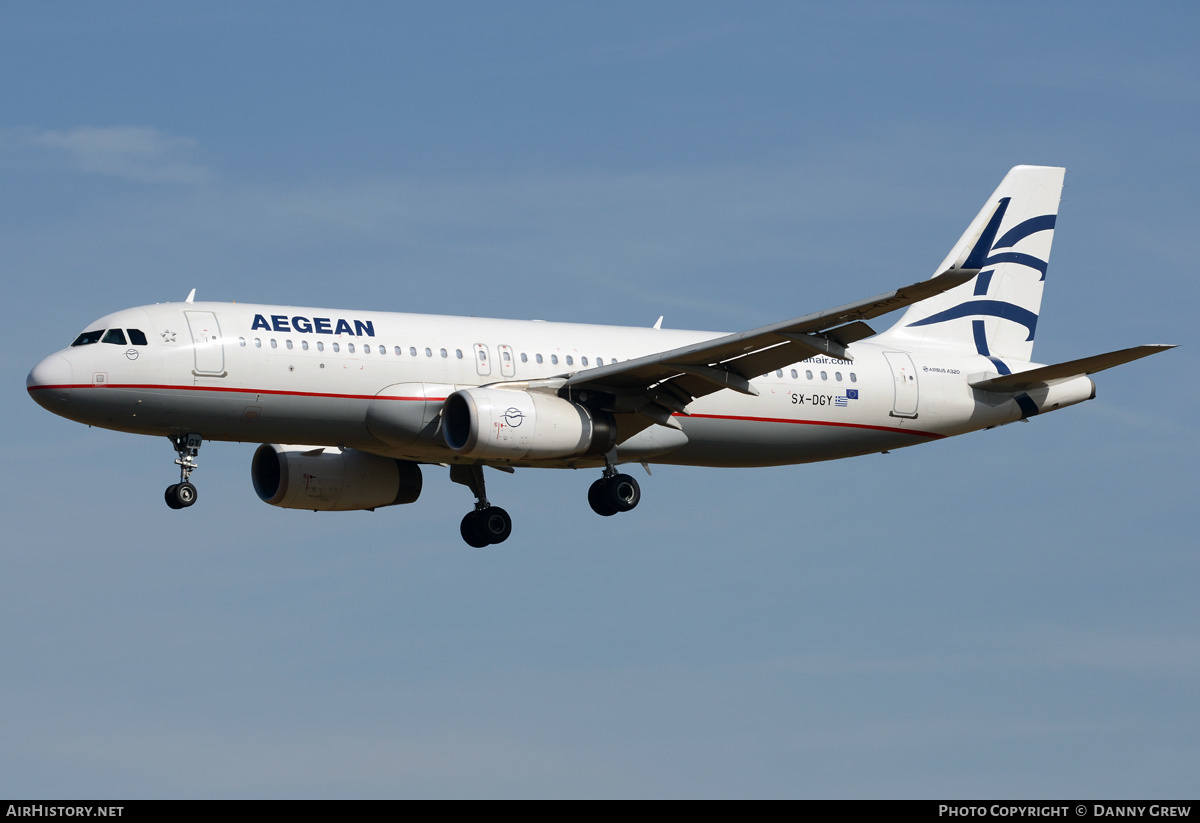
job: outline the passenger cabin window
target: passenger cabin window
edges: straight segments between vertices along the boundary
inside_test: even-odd
[[[129,338],[131,343],[136,346],[144,346],[148,344],[146,336],[141,330],[135,329],[129,329],[128,332]]]
[[[317,341],[316,346],[317,351],[322,352],[324,351],[324,345],[323,341]]]
[[[395,345],[394,349],[394,353],[397,357],[402,355],[402,351],[401,347]]]
[[[239,337],[239,345],[242,347],[246,347],[247,343],[246,338],[242,337]]]
[[[439,351],[440,353],[440,357],[444,359],[448,358],[448,353],[447,349],[443,348],[442,347]]]
[[[457,349],[455,350],[456,358],[460,360],[464,358],[463,352],[461,349]]]
[[[557,365],[558,363],[558,358],[556,354],[552,354],[550,357],[551,361],[552,364]]]
[[[355,351],[355,347],[353,343],[349,343],[347,347],[348,353],[354,353]]]
[[[811,381],[813,378],[813,372],[810,370],[806,370],[805,375],[806,375],[806,379]]]
[[[333,341],[332,346],[332,351],[336,353],[340,351],[340,347],[339,343]]]
[[[285,341],[285,345],[288,350],[292,350],[293,348],[293,340],[289,339]]]
[[[587,365],[588,367],[588,358],[586,357],[581,357],[581,365],[586,367]]]
[[[415,357],[417,356],[417,351],[416,347],[410,347],[409,352],[410,352],[410,356]]]
[[[535,357],[536,363],[541,364],[543,363],[543,355],[539,353],[534,355],[536,356]]]
[[[101,342],[118,345],[128,345],[123,331],[120,329],[112,329],[107,331]]]
[[[73,347],[93,344],[99,342],[104,333],[103,329],[100,330],[88,331],[81,334],[71,345]]]
[[[569,365],[573,365],[573,358],[571,355],[567,355],[569,356],[566,356],[566,364]]]

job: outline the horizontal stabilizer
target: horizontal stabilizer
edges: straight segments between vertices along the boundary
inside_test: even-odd
[[[1152,344],[1130,348],[1007,375],[970,381],[972,388],[999,393],[1013,393],[1046,386],[1061,381],[1098,372],[1176,347],[1168,344]]]

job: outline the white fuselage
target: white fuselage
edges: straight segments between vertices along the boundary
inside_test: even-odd
[[[342,446],[417,462],[452,463],[458,459],[437,434],[437,418],[443,398],[460,388],[558,377],[720,336],[707,332],[221,303],[167,303],[125,310],[103,317],[87,329],[141,330],[145,345],[98,342],[72,346],[46,358],[29,375],[29,390],[39,403],[63,417],[111,429],[157,435],[197,433],[209,440]],[[683,432],[655,424],[617,447],[618,459],[709,466],[763,466],[826,460],[898,448],[1021,419],[1029,411],[1011,396],[972,390],[967,377],[997,372],[989,358],[948,350],[898,351],[867,339],[849,346],[852,361],[816,357],[751,380],[758,397],[725,390],[694,400],[677,420]],[[1083,378],[1049,396],[1032,398],[1040,412],[1088,399],[1091,382]],[[422,417],[430,423],[421,436],[406,434],[392,423]],[[549,466],[602,465],[596,458],[516,463]],[[1032,364],[1008,364],[1016,372]]]

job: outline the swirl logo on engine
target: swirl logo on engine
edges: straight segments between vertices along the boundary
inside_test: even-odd
[[[525,415],[520,410],[514,407],[509,407],[505,412],[503,416],[506,424],[512,427],[519,427],[523,421]]]

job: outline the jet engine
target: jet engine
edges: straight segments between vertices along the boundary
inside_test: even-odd
[[[330,447],[263,444],[254,453],[251,470],[255,491],[264,502],[285,508],[327,511],[370,510],[378,507],[410,503],[418,500],[422,487],[422,475],[416,463],[392,459],[355,450]]]
[[[442,413],[444,441],[451,450],[469,458],[520,461],[526,459],[548,459],[607,453],[615,445],[616,427],[611,415],[569,401],[555,395],[536,392],[479,387],[457,391],[446,398]]]

